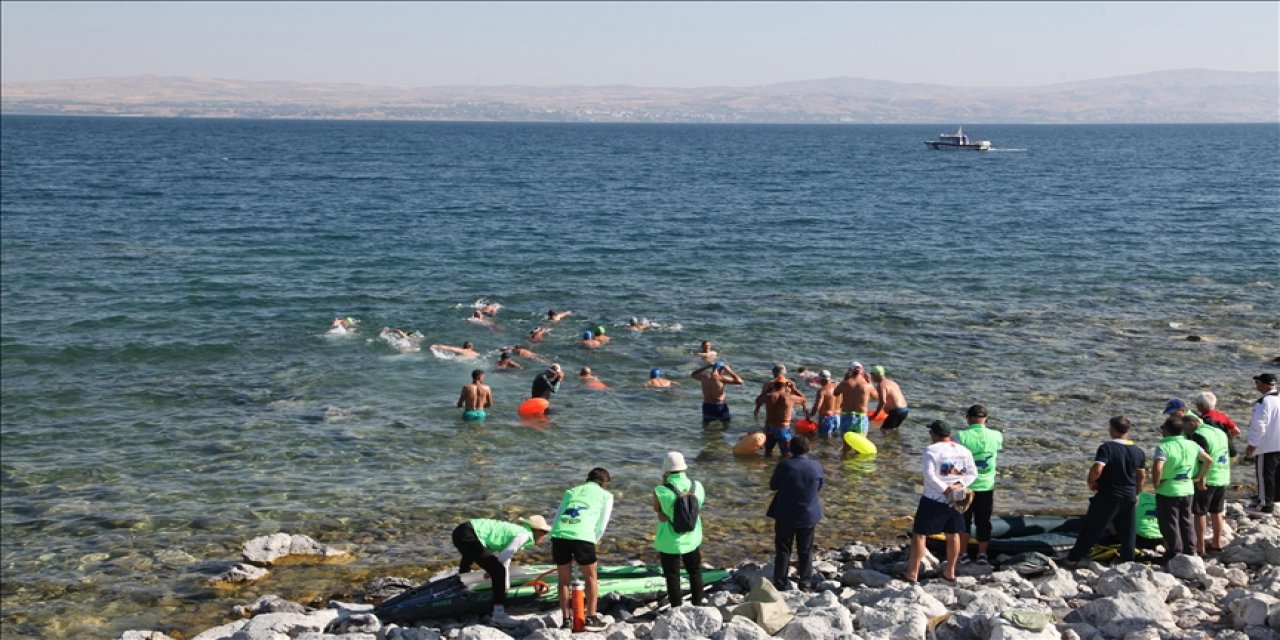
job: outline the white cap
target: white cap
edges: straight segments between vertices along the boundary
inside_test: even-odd
[[[554,363],[550,366],[550,370],[554,372],[561,372],[561,366],[558,364],[554,364]]]
[[[663,474],[674,472],[678,472],[687,470],[687,466],[684,459],[683,455],[679,452],[672,451],[667,453],[663,461],[662,470]]]
[[[832,378],[830,371],[825,369],[820,372],[819,377],[824,380],[831,380]]]
[[[864,366],[859,361],[853,360],[849,366],[849,370],[864,370]]]

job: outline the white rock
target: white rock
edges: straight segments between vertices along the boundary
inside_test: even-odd
[[[739,616],[733,616],[716,637],[720,640],[769,640],[771,637],[758,625],[745,617]]]
[[[1133,562],[1126,562],[1104,572],[1093,585],[1096,592],[1104,596],[1114,596],[1130,593],[1144,594],[1161,602],[1165,601],[1169,592],[1177,583],[1176,579],[1168,574],[1158,574],[1150,568]]]
[[[1280,600],[1267,594],[1256,593],[1232,601],[1228,607],[1232,617],[1232,626],[1236,629],[1244,629],[1245,627],[1266,625],[1269,616],[1280,611]]]
[[[1229,563],[1242,562],[1250,566],[1271,566],[1280,565],[1280,528],[1267,523],[1260,523],[1251,528],[1238,531],[1235,539],[1224,547],[1222,554],[1223,561]]]
[[[818,609],[800,613],[775,636],[783,640],[845,640],[853,634],[853,622],[852,617],[848,610],[842,607]]]
[[[1058,597],[1063,598],[1075,597],[1079,591],[1076,581],[1068,571],[1056,570],[1048,574],[1033,579],[1033,583],[1039,594],[1045,597],[1052,598]]]
[[[1207,576],[1204,560],[1198,556],[1183,554],[1179,554],[1170,559],[1166,566],[1166,570],[1176,577],[1184,580],[1200,582]]]
[[[1168,629],[1175,626],[1174,617],[1162,598],[1158,600],[1147,593],[1137,592],[1127,592],[1115,596],[1102,598],[1089,602],[1074,612],[1084,621],[1100,629],[1107,638],[1123,638],[1127,633],[1147,628],[1160,627]]]
[[[1051,624],[1038,632],[1022,629],[1000,618],[987,640],[1059,640],[1061,636],[1056,627]]]
[[[892,576],[878,571],[867,569],[852,569],[844,572],[841,576],[841,583],[847,586],[858,586],[863,585],[875,588],[880,588],[886,586],[893,580]]]
[[[308,610],[304,605],[284,599],[274,594],[260,596],[248,605],[237,605],[232,607],[232,611],[235,615],[244,616],[251,616],[263,613],[281,612],[292,613],[304,613]]]
[[[885,608],[864,608],[856,618],[856,626],[867,640],[894,640],[900,638],[923,638],[928,628],[929,617],[922,612],[913,609],[894,606]]]
[[[932,583],[923,587],[924,591],[945,606],[949,606],[957,603],[956,591],[950,587],[943,584]]]
[[[331,617],[320,615],[289,613],[282,612],[261,614],[250,619],[247,624],[232,636],[232,640],[279,640],[281,635],[291,638],[306,632],[322,633]]]
[[[512,636],[503,631],[493,627],[480,625],[473,625],[464,628],[457,636],[457,640],[512,640]]]
[[[964,607],[964,612],[970,616],[991,615],[997,615],[1007,609],[1017,606],[1017,601],[1002,591],[995,589],[983,589],[976,592],[974,599]]]
[[[668,611],[658,617],[654,624],[651,634],[655,640],[677,640],[706,637],[719,630],[723,622],[723,616],[719,609],[712,607],[695,607],[686,605]]]
[[[195,636],[192,640],[228,640],[238,631],[248,624],[249,620],[237,620],[237,621],[207,629]]]
[[[382,628],[381,621],[373,613],[360,613],[352,615],[340,617],[326,629],[330,632],[337,634],[349,634],[356,633],[377,634]]]
[[[839,598],[836,594],[829,591],[824,591],[807,599],[804,604],[805,607],[812,609],[817,608],[840,607],[841,605]]]
[[[171,636],[157,631],[141,630],[127,630],[121,634],[118,640],[174,640]]]
[[[387,625],[384,629],[384,640],[441,640],[442,636],[437,630],[418,627],[409,628],[399,627],[395,625]]]
[[[255,581],[264,577],[270,573],[267,569],[244,563],[236,563],[225,571],[206,580],[209,585],[230,584],[240,584]]]
[[[288,556],[318,556],[324,558],[331,558],[347,555],[346,552],[320,543],[305,535],[292,535],[284,533],[278,533],[268,536],[261,536],[248,541],[242,546],[242,556],[248,562],[270,566],[280,558]]]
[[[1148,628],[1130,632],[1124,636],[1124,640],[1161,640],[1161,634],[1155,629]]]

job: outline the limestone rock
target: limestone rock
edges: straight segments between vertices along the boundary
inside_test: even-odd
[[[239,620],[207,629],[196,635],[192,640],[228,640],[240,630],[248,624],[249,620]]]
[[[1096,592],[1104,596],[1117,596],[1123,594],[1144,594],[1161,602],[1165,601],[1170,591],[1177,581],[1168,574],[1158,574],[1150,568],[1134,562],[1126,562],[1104,572],[1093,585]]]
[[[723,623],[723,617],[720,611],[713,607],[704,607],[682,606],[670,610],[658,617],[654,624],[651,634],[655,640],[676,640],[706,637],[719,630]]]
[[[442,640],[442,635],[434,629],[424,628],[420,627],[406,628],[395,625],[387,625],[384,629],[383,640]]]
[[[474,625],[463,628],[455,640],[512,640],[512,636],[505,632],[496,628],[482,625]]]
[[[248,562],[270,566],[279,559],[288,556],[317,556],[323,558],[334,558],[348,555],[344,551],[322,544],[307,536],[299,534],[278,533],[268,536],[261,536],[244,543],[241,556]]]
[[[1166,566],[1166,570],[1177,578],[1189,581],[1201,582],[1208,577],[1204,560],[1199,556],[1180,554],[1170,559]]]
[[[853,632],[853,622],[852,617],[848,610],[842,607],[808,610],[798,615],[775,636],[783,640],[843,640],[849,638]]]
[[[381,577],[368,581],[364,586],[364,596],[367,600],[380,601],[392,598],[402,592],[417,586],[415,582],[407,578],[399,577]]]
[[[861,586],[863,585],[875,588],[880,588],[886,586],[893,580],[892,576],[878,571],[867,569],[852,569],[844,572],[841,576],[841,583],[846,586]]]
[[[996,623],[988,640],[1058,640],[1062,637],[1054,625],[1049,625],[1039,631],[1032,631],[1020,628],[1005,620],[999,619]]]
[[[1242,629],[1252,626],[1262,626],[1267,624],[1268,617],[1275,613],[1280,613],[1280,600],[1267,594],[1256,593],[1232,601],[1228,606],[1232,619],[1232,626],[1236,629]]]
[[[1012,597],[1002,591],[995,589],[983,589],[976,592],[972,601],[965,606],[964,612],[970,616],[991,615],[997,615],[1007,609],[1017,606],[1017,601]]]
[[[1130,632],[1153,627],[1171,628],[1175,626],[1174,617],[1162,598],[1157,600],[1148,593],[1134,591],[1091,601],[1069,615],[1067,619],[1077,616],[1083,621],[1099,629],[1106,638],[1122,638]]]
[[[141,630],[127,630],[121,634],[118,640],[174,640],[171,636],[157,631]]]
[[[1079,591],[1077,583],[1069,572],[1058,570],[1033,578],[1033,583],[1040,595],[1049,598],[1071,598],[1076,596]]]
[[[211,585],[218,586],[241,584],[258,580],[268,575],[269,571],[263,568],[243,563],[236,563],[226,570],[219,574],[209,578],[206,582]]]
[[[308,609],[304,605],[284,599],[274,594],[270,594],[259,597],[248,605],[237,605],[232,608],[232,612],[236,615],[246,617],[267,613],[306,613]]]
[[[1257,566],[1273,566],[1280,565],[1280,528],[1269,524],[1260,523],[1251,528],[1237,532],[1237,537],[1224,547],[1222,554],[1223,561],[1227,563],[1242,562],[1252,567]]]
[[[291,638],[307,632],[322,633],[329,622],[329,616],[319,615],[288,613],[266,613],[254,617],[248,620],[247,624],[231,636],[231,640],[277,640],[281,635]]]
[[[758,625],[747,618],[740,616],[733,616],[716,637],[720,640],[769,640],[770,636]]]
[[[354,615],[339,617],[325,629],[330,633],[341,634],[363,633],[368,634],[377,634],[382,628],[381,621],[373,613],[360,613]]]

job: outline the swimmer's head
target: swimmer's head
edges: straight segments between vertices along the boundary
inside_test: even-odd
[[[808,372],[808,371],[807,367],[803,366],[802,366],[797,369],[797,375],[802,375]]]
[[[785,375],[787,370],[785,365],[779,363],[773,366],[772,371],[773,376],[780,376]]]
[[[349,316],[345,318],[347,322],[353,324],[357,321],[352,317]]]
[[[474,369],[471,375],[473,382],[479,382],[483,379],[485,372],[480,369]]]
[[[590,331],[584,331],[582,335],[582,340],[592,340],[594,337],[593,333]]]
[[[832,373],[828,370],[822,370],[818,376],[821,381],[826,382],[832,380]]]
[[[584,377],[589,376],[593,373],[589,367],[582,367],[580,371],[579,375]]]
[[[595,329],[595,334],[598,335],[605,335],[606,331],[604,326],[597,326]]]
[[[714,364],[714,370],[719,371],[726,369],[726,363],[722,360],[717,360]]]
[[[856,373],[860,372],[864,370],[863,364],[856,360],[851,362],[848,369]]]
[[[501,361],[505,361],[510,360],[511,356],[509,352],[505,350],[501,352],[499,359]]]
[[[885,377],[885,368],[881,365],[873,365],[870,371],[871,375],[878,377]]]
[[[554,363],[549,367],[549,371],[559,374],[562,373],[562,367],[558,364]]]
[[[650,369],[649,376],[651,378],[658,378],[662,376],[662,370],[657,368]]]
[[[711,346],[711,342],[707,340],[705,340],[701,342],[701,348],[704,352],[709,350]]]
[[[463,349],[471,349],[473,348],[473,344],[469,341],[465,341],[462,346]]]
[[[639,320],[638,318],[633,316],[630,320],[630,324],[635,325],[639,324]]]

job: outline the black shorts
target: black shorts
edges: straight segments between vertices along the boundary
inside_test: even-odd
[[[930,535],[938,533],[958,534],[964,531],[964,515],[947,504],[935,501],[921,496],[915,516],[912,530],[913,534]]]
[[[1197,490],[1193,496],[1192,511],[1194,515],[1204,515],[1208,513],[1218,514],[1224,512],[1225,508],[1225,486],[1211,486],[1202,491]]]
[[[553,563],[559,566],[565,565],[575,560],[579,565],[591,565],[597,563],[596,550],[596,544],[584,541],[552,538],[551,543]]]

